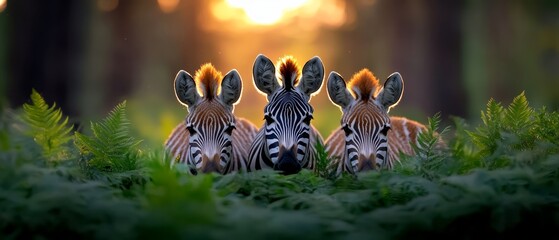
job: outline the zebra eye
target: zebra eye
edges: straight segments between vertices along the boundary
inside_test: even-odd
[[[191,126],[187,126],[186,128],[191,136],[195,134],[196,134],[196,130]]]
[[[228,135],[231,135],[233,130],[237,128],[233,125],[231,125],[227,127],[225,131]]]
[[[314,118],[313,117],[312,115],[307,115],[303,121],[305,124],[310,125],[310,121]]]
[[[382,134],[386,136],[389,130],[391,129],[390,126],[386,125],[388,126],[384,126],[384,128],[379,132]]]
[[[274,121],[272,117],[268,115],[264,115],[266,116],[264,117],[267,124],[269,125],[273,123]]]
[[[352,132],[352,130],[346,125],[345,124],[342,128],[346,135],[350,135]]]

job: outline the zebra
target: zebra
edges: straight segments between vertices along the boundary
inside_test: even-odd
[[[346,88],[346,83],[340,74],[333,71],[329,74],[327,82],[327,90],[330,100],[342,109],[341,127],[332,132],[325,142],[325,148],[332,165],[336,170],[337,175],[346,172],[354,174],[361,171],[377,169],[392,169],[395,162],[399,162],[399,154],[414,155],[414,150],[411,143],[416,142],[418,135],[427,129],[423,124],[401,117],[389,117],[388,113],[392,107],[396,106],[402,97],[404,89],[404,83],[401,75],[397,72],[392,73],[381,88],[378,80],[371,71],[365,68],[354,75]]]
[[[277,62],[279,73],[276,77],[276,70],[271,60],[260,53],[254,62],[253,71],[254,84],[260,92],[266,95],[268,102],[264,109],[264,125],[258,132],[250,148],[249,172],[266,168],[280,171],[284,174],[292,174],[297,173],[303,168],[314,169],[317,156],[316,146],[319,141],[321,145],[323,140],[321,135],[310,123],[313,118],[313,108],[309,103],[312,96],[320,91],[324,78],[324,65],[317,55],[306,62],[301,71],[295,59],[291,56],[285,56]]]
[[[174,83],[175,93],[177,100],[188,108],[188,114],[183,122],[176,126],[165,142],[165,147],[173,157],[171,168],[175,164],[186,164],[190,172],[195,175],[199,172],[215,172],[223,174],[248,170],[246,164],[250,145],[257,131],[256,126],[247,120],[233,116],[234,105],[240,100],[242,89],[242,81],[238,72],[234,69],[229,71],[223,78],[221,72],[217,71],[211,63],[206,63],[197,71],[194,78],[186,71],[180,70],[176,76]]]

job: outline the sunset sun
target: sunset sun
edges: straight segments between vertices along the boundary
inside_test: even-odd
[[[281,21],[285,14],[289,11],[295,10],[305,5],[309,0],[285,0],[281,1],[271,0],[226,0],[227,5],[233,8],[241,9],[244,13],[249,21],[254,24],[261,25],[270,25],[275,24]]]

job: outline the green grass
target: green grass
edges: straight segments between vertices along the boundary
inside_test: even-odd
[[[4,111],[0,117],[0,235],[2,239],[58,238],[95,239],[174,239],[317,239],[486,238],[518,238],[549,233],[556,237],[559,223],[559,113],[545,109],[532,109],[522,93],[507,108],[491,99],[482,115],[483,124],[471,128],[463,119],[455,119],[450,132],[441,127],[439,114],[429,119],[428,130],[422,135],[416,148],[417,156],[404,158],[394,171],[372,172],[333,178],[323,148],[319,146],[320,159],[315,170],[287,176],[270,171],[228,175],[204,174],[192,177],[182,168],[168,168],[170,159],[162,148],[140,149],[139,141],[131,137],[124,103],[120,104],[99,123],[91,123],[92,136],[74,132],[55,105],[48,106],[35,91],[22,111]],[[437,147],[437,132],[446,139],[446,149]]]

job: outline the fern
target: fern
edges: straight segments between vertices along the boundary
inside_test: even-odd
[[[526,129],[531,123],[534,110],[530,108],[527,100],[523,91],[521,94],[514,98],[512,102],[508,107],[504,115],[504,121],[506,124],[506,129],[513,132],[518,131],[522,131]]]
[[[544,106],[542,108],[535,112],[535,120],[532,124],[533,126],[529,135],[534,136],[537,140],[542,141],[546,141],[556,146],[559,146],[559,112],[549,112]]]
[[[56,108],[55,102],[50,108],[40,94],[33,89],[32,91],[31,98],[32,104],[24,104],[23,107],[24,112],[23,119],[29,128],[27,135],[31,136],[36,143],[40,146],[46,159],[53,161],[64,159],[67,154],[67,148],[65,145],[71,138],[70,132],[72,131],[73,125],[68,126],[68,117],[64,118],[60,108]]]
[[[331,179],[335,178],[336,170],[332,163],[332,160],[328,158],[328,154],[326,151],[325,147],[322,142],[317,142],[316,146],[317,152],[317,158],[316,165],[314,171],[315,174],[320,177],[324,178]]]
[[[484,124],[484,125],[476,128],[476,132],[468,132],[474,143],[479,147],[482,154],[488,154],[495,151],[497,147],[496,139],[501,139],[500,129],[502,128],[501,125],[503,121],[503,115],[504,109],[501,104],[497,102],[491,98],[488,103],[486,112],[481,111],[481,118]]]
[[[442,142],[441,135],[447,132],[450,127],[445,127],[439,134],[437,131],[441,121],[440,113],[436,113],[433,117],[428,118],[428,125],[426,130],[422,132],[418,135],[417,142],[412,145],[417,156],[419,161],[418,164],[418,169],[421,174],[425,177],[429,179],[436,178],[436,170],[440,168],[443,164],[444,156],[442,155],[440,147]]]
[[[536,115],[536,111],[530,107],[523,91],[521,94],[514,98],[510,105],[505,108],[500,104],[491,99],[488,103],[486,113],[482,112],[483,125],[478,126],[474,132],[468,132],[472,140],[478,148],[479,159],[481,160],[478,167],[486,167],[490,169],[503,167],[518,164],[514,159],[514,152],[517,150],[530,150],[537,146],[538,140],[544,138],[541,133],[547,133],[546,129],[540,128],[548,124],[552,125],[553,121],[549,121],[544,114]]]
[[[458,173],[465,173],[472,169],[477,167],[481,165],[480,159],[476,154],[476,149],[474,144],[467,130],[468,126],[464,119],[456,117],[453,118],[454,124],[454,135],[451,139],[449,143],[451,156],[455,161],[453,167],[453,172]]]
[[[111,112],[107,118],[100,122],[96,123],[91,123],[91,128],[94,136],[87,136],[80,133],[76,132],[75,137],[75,143],[83,155],[90,157],[86,165],[99,170],[107,172],[123,172],[138,169],[137,162],[139,152],[135,149],[140,142],[129,136],[129,129],[130,123],[125,114],[126,101],[124,101],[116,106]]]

